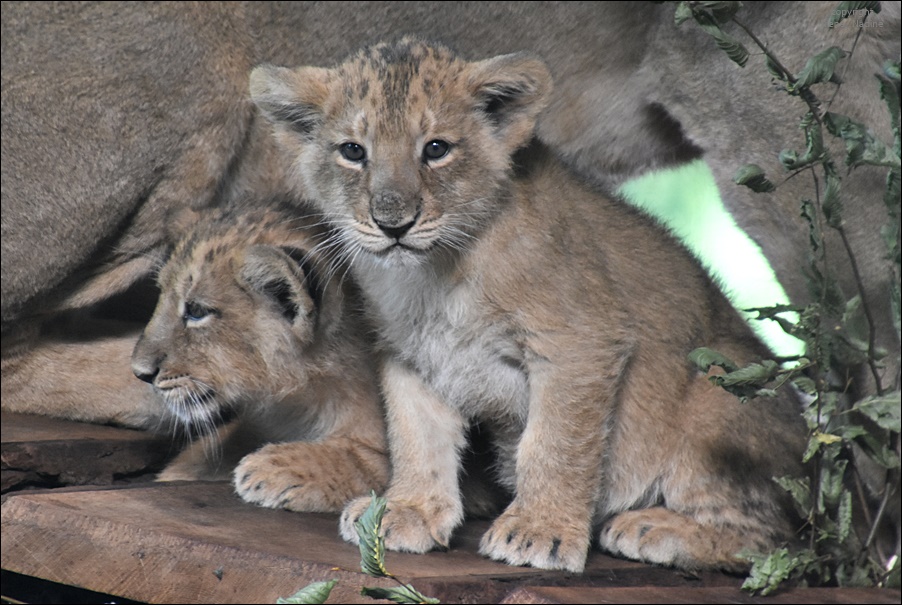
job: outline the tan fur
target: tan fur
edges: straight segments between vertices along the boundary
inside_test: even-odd
[[[316,228],[293,215],[271,210],[217,218],[201,224],[181,242],[159,275],[161,294],[155,313],[135,347],[132,362],[135,374],[152,385],[176,423],[203,435],[175,459],[159,476],[160,480],[212,480],[233,477],[236,491],[244,500],[264,506],[304,511],[337,511],[351,498],[385,486],[389,475],[381,403],[362,319],[357,312],[353,289],[336,268],[314,250]],[[224,428],[217,428],[222,418],[238,417]]]
[[[159,400],[148,387],[135,379],[129,364],[129,357],[143,326],[139,323],[96,319],[72,312],[39,330],[33,325],[28,327],[33,333],[10,333],[3,336],[2,381],[3,410],[60,417],[71,420],[120,425],[133,428],[156,429],[161,425],[164,412]]]
[[[707,34],[689,24],[674,26],[672,4],[571,2],[563,3],[479,2],[410,3],[308,2],[159,2],[148,5],[120,2],[3,2],[2,26],[2,329],[4,341],[26,323],[105,300],[152,271],[196,216],[190,211],[231,204],[251,192],[260,197],[280,192],[281,168],[246,94],[247,71],[257,63],[329,65],[361,46],[407,31],[446,41],[474,58],[527,50],[543,56],[557,81],[538,125],[538,136],[590,180],[612,186],[638,174],[703,156],[711,166],[728,208],[764,251],[796,304],[810,300],[801,269],[807,254],[807,225],[799,216],[799,199],[812,196],[806,179],[790,179],[771,195],[757,195],[731,183],[738,165],[755,161],[779,180],[778,151],[804,147],[796,121],[805,109],[799,101],[773,89],[761,55],[753,53],[745,70],[730,62]],[[808,57],[832,45],[857,51],[838,65],[845,83],[830,108],[871,126],[885,142],[893,137],[873,76],[886,59],[900,56],[900,3],[888,2],[869,21],[882,27],[826,27],[834,2],[769,2],[744,5],[738,16],[797,74]],[[882,201],[885,173],[863,166],[844,178],[845,225],[878,323],[877,346],[890,351],[884,382],[898,384],[898,341],[887,294],[892,279],[878,227],[887,219]],[[847,296],[856,291],[850,266],[837,274]],[[43,409],[65,416],[71,411],[61,402]],[[730,23],[727,31],[749,45],[744,33]],[[833,95],[827,84],[817,86],[822,99]]]
[[[469,420],[476,419],[493,433],[500,460],[496,474],[516,497],[481,540],[481,553],[513,564],[580,571],[594,534],[605,550],[633,558],[685,568],[743,568],[735,553],[743,546],[761,551],[791,537],[793,529],[785,496],[770,477],[798,473],[805,432],[793,401],[783,398],[743,405],[691,367],[686,357],[695,346],[712,346],[743,364],[764,353],[744,324],[687,253],[650,220],[582,185],[532,136],[536,118],[550,96],[551,80],[544,63],[523,53],[467,63],[444,48],[409,39],[367,48],[335,69],[259,67],[251,74],[251,97],[274,124],[277,139],[292,162],[293,181],[329,219],[365,295],[385,352],[382,375],[393,469],[384,524],[387,548],[419,552],[446,545],[463,516],[457,470]],[[344,509],[341,536],[356,542],[353,525],[368,503],[361,498]]]

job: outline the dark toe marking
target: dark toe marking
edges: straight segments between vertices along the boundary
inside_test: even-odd
[[[556,559],[558,555],[558,551],[561,544],[561,539],[555,537],[552,542],[552,546],[549,552],[550,559]]]

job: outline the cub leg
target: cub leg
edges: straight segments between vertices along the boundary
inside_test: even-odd
[[[392,478],[385,496],[388,502],[383,524],[386,548],[414,552],[426,552],[437,547],[446,548],[453,531],[463,520],[463,508],[458,479],[461,451],[465,444],[467,424],[458,411],[448,406],[408,368],[396,362],[389,361],[384,364],[382,381],[386,404],[387,422],[392,468]],[[352,501],[345,509],[340,520],[340,533],[345,540],[355,543],[359,541],[354,525],[370,503],[369,496]]]
[[[517,565],[527,565],[548,569],[583,570],[590,543],[593,514],[600,490],[602,457],[607,423],[618,388],[621,370],[627,358],[625,355],[586,367],[585,363],[537,363],[530,367],[530,395],[528,420],[516,451],[516,498],[481,539],[480,552],[488,557]],[[601,367],[610,372],[604,376]]]
[[[765,551],[773,546],[772,530],[747,517],[736,521],[725,521],[722,516],[738,517],[739,511],[716,510],[720,520],[703,523],[689,515],[676,512],[663,507],[655,507],[620,513],[604,523],[599,536],[599,542],[602,549],[627,558],[687,569],[718,569],[735,572],[748,571],[749,562],[735,556],[743,549]]]
[[[240,419],[192,440],[190,444],[175,457],[157,476],[156,481],[216,481],[229,480],[233,468],[243,456],[261,445],[262,441],[242,430]]]
[[[661,491],[658,505],[621,512],[604,521],[599,537],[600,547],[629,558],[687,569],[720,569],[739,572],[749,569],[748,562],[735,556],[743,549],[765,552],[793,538],[795,515],[787,494],[771,477],[802,476],[801,457],[805,446],[804,429],[794,401],[789,397],[762,399],[743,404],[731,395],[709,383],[705,375],[698,373],[683,402],[675,405],[681,409],[669,434],[674,439],[657,445],[664,448],[654,457],[664,461],[656,482]]]
[[[373,490],[381,491],[388,482],[389,472],[388,455],[384,452],[351,438],[334,438],[318,442],[293,442],[270,444],[244,457],[235,470],[233,482],[237,493],[246,501],[270,508],[284,508],[300,512],[338,512],[351,498],[364,495]]]

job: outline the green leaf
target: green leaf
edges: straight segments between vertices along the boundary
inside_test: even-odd
[[[881,9],[879,1],[860,1],[856,2],[841,2],[832,13],[828,24],[831,29],[837,24],[847,18],[857,16],[856,11],[871,11],[875,13],[879,13]]]
[[[674,17],[676,26],[679,26],[686,21],[693,18],[693,13],[688,2],[682,1],[677,3]]]
[[[741,588],[765,596],[777,589],[781,583],[793,576],[797,569],[803,570],[813,556],[794,556],[785,548],[780,548],[767,555],[745,552],[740,552],[739,556],[751,562],[752,566],[748,577],[743,583]]]
[[[796,477],[785,476],[774,479],[780,486],[790,494],[797,508],[803,517],[807,515],[811,507],[812,500],[811,495],[810,482],[807,477],[800,478]]]
[[[849,535],[851,529],[852,519],[852,495],[850,491],[846,490],[842,495],[837,512],[837,537],[840,542],[844,542]]]
[[[846,164],[852,168],[864,164],[890,167],[895,168],[900,166],[900,158],[898,154],[894,153],[863,124],[856,122],[845,116],[827,111],[824,117],[824,123],[830,133],[842,139],[846,148]]]
[[[409,584],[401,587],[389,588],[370,588],[364,587],[361,591],[361,595],[376,599],[382,599],[389,600],[395,603],[404,604],[436,604],[441,602],[438,599],[427,597],[420,593]]]
[[[328,598],[338,580],[332,580],[312,583],[289,597],[285,598],[280,598],[275,602],[278,604],[323,604]]]
[[[775,187],[773,183],[767,179],[762,168],[755,164],[746,164],[737,171],[734,181],[737,184],[746,186],[758,193],[765,193],[774,191]]]
[[[899,433],[902,428],[900,425],[900,419],[902,403],[902,397],[900,397],[900,391],[896,391],[880,396],[872,396],[856,403],[852,408],[861,413],[876,423],[882,428]]]
[[[748,60],[749,54],[746,48],[734,38],[722,30],[717,23],[716,18],[709,13],[704,11],[694,11],[693,15],[696,21],[703,30],[713,37],[718,47],[726,53],[728,57],[741,67],[744,67]]]
[[[387,506],[386,498],[377,497],[373,491],[371,503],[364,513],[354,524],[359,538],[359,548],[361,555],[361,569],[370,576],[379,577],[391,577],[384,565],[385,550],[381,527],[381,522]]]
[[[875,462],[886,469],[894,469],[900,467],[900,461],[899,457],[893,449],[888,446],[886,442],[877,438],[869,433],[866,433],[856,438],[856,442],[864,453]]]
[[[779,365],[772,360],[764,360],[760,363],[753,363],[723,375],[712,377],[717,379],[718,384],[725,387],[743,385],[751,385],[762,386],[777,376],[780,370]]]
[[[805,66],[799,74],[794,83],[790,85],[789,91],[797,91],[804,87],[808,87],[816,83],[829,81],[834,78],[834,70],[839,60],[846,56],[846,53],[838,47],[831,47],[809,59]]]
[[[843,480],[848,460],[834,460],[829,464],[821,464],[821,479],[817,496],[817,510],[821,513],[827,512],[827,507],[833,508],[837,505],[844,490]]]
[[[839,194],[840,188],[840,179],[833,167],[832,161],[825,163],[825,176],[826,184],[822,209],[828,225],[833,228],[839,228],[842,224],[842,214],[843,208],[841,199]]]
[[[694,350],[689,354],[689,360],[697,366],[702,372],[707,372],[712,365],[720,367],[728,371],[733,371],[739,368],[733,361],[714,350],[702,347]]]
[[[701,6],[708,10],[718,23],[724,23],[729,21],[738,11],[741,7],[743,3],[736,1],[730,1],[710,0],[701,2]]]

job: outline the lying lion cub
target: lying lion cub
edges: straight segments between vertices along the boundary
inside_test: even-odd
[[[338,511],[351,498],[385,486],[389,477],[381,401],[365,337],[366,329],[356,311],[348,281],[332,275],[330,266],[313,253],[310,224],[272,209],[234,217],[225,215],[200,225],[178,245],[159,275],[161,294],[156,310],[135,347],[132,359],[133,373],[153,386],[176,421],[191,431],[209,435],[194,442],[159,475],[160,480],[223,479],[234,474],[235,489],[244,500],[265,506],[304,511]],[[237,419],[222,428],[216,427],[233,416]]]
[[[804,428],[792,401],[782,398],[743,405],[692,367],[686,357],[697,346],[708,345],[743,363],[765,352],[689,254],[650,219],[581,185],[533,136],[536,116],[545,105],[552,84],[544,63],[521,53],[468,63],[444,48],[408,39],[367,48],[335,69],[258,67],[251,75],[251,96],[275,127],[275,136],[293,161],[297,187],[310,197],[332,224],[366,298],[386,352],[382,374],[393,468],[384,527],[387,548],[419,552],[446,545],[463,516],[457,469],[468,421],[475,419],[493,431],[500,460],[499,476],[516,496],[482,539],[481,553],[512,564],[580,571],[594,535],[606,551],[632,558],[686,568],[744,568],[736,553],[745,547],[763,551],[793,535],[788,500],[770,477],[800,472]],[[347,505],[340,525],[344,539],[357,541],[353,524],[368,504],[366,497]]]

